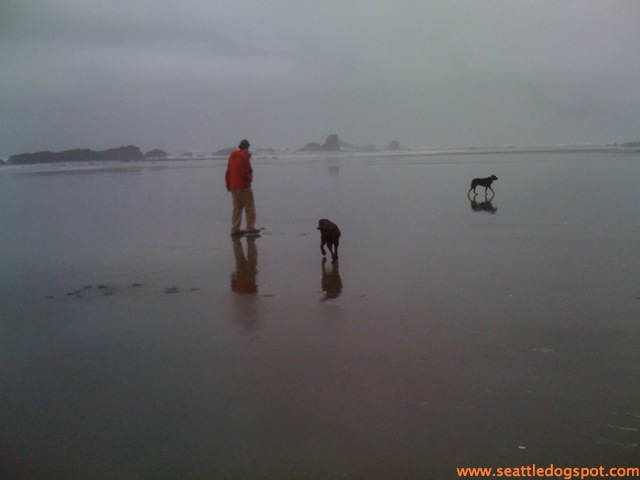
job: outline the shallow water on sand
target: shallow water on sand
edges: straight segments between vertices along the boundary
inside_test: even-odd
[[[258,226],[266,228],[260,239],[229,240],[230,196],[223,187],[225,162],[213,160],[122,165],[106,168],[0,168],[0,247],[3,253],[0,275],[0,425],[0,475],[21,478],[456,478],[456,466],[637,466],[640,459],[640,287],[639,154],[587,151],[378,157],[256,158],[254,162]],[[339,224],[342,232],[339,264],[322,263],[316,220],[325,217]],[[470,178],[496,174],[494,198],[466,197]]]

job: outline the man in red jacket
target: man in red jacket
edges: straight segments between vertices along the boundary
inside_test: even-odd
[[[250,161],[251,155],[249,151],[250,144],[248,140],[243,139],[236,150],[232,151],[229,157],[226,175],[226,189],[232,193],[233,204],[232,223],[231,235],[236,235],[241,232],[240,228],[243,209],[246,217],[246,232],[256,232],[255,228],[256,214],[252,189],[251,190],[252,176],[252,169]]]

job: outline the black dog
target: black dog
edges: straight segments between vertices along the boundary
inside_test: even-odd
[[[337,225],[326,219],[319,220],[317,229],[319,229],[321,233],[321,252],[324,257],[326,255],[325,246],[327,246],[332,256],[332,261],[335,262],[338,260],[338,251],[339,241],[341,233]]]
[[[487,192],[487,190],[491,190],[495,195],[495,193],[491,187],[492,182],[498,179],[494,174],[489,177],[485,178],[475,178],[471,181],[470,188],[468,194],[473,190],[474,194],[476,193],[476,187],[481,186],[485,187],[485,195]]]

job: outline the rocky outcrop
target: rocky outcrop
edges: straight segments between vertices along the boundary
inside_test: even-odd
[[[337,134],[330,134],[325,141],[326,142],[322,145],[316,142],[311,142],[304,147],[298,150],[301,152],[332,152],[341,151],[340,145],[341,143]]]
[[[164,151],[160,149],[154,149],[144,154],[144,158],[149,159],[166,159],[168,156],[167,152]]]
[[[390,151],[395,151],[402,150],[402,148],[400,145],[399,141],[395,140],[393,140],[390,144],[390,145],[385,148],[385,150]]]
[[[308,142],[306,146],[298,150],[300,152],[316,152],[321,151],[321,146],[319,143],[315,142]]]
[[[230,154],[235,148],[222,148],[224,149],[216,150],[218,151],[212,153],[213,156],[220,157],[218,156],[228,157]]]
[[[339,151],[341,150],[339,136],[336,134],[329,134],[324,144],[321,148],[322,151]]]
[[[380,152],[374,145],[370,144],[362,146],[354,145],[341,141],[338,135],[334,134],[330,134],[323,145],[316,142],[310,142],[304,147],[298,150],[298,152],[339,152],[372,153]],[[393,140],[383,151],[391,151],[404,150],[404,149],[397,140]]]
[[[47,151],[14,155],[9,158],[9,164],[25,164],[48,163],[71,162],[102,161],[114,160],[119,161],[143,160],[144,158],[142,153],[138,147],[130,145],[100,151],[96,151],[88,149],[76,149],[59,152],[53,152]]]

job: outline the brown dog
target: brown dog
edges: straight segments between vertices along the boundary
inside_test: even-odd
[[[471,182],[470,188],[468,194],[473,190],[474,194],[476,193],[476,187],[481,186],[485,187],[485,195],[487,192],[487,190],[491,190],[495,195],[495,193],[491,187],[492,182],[498,179],[494,174],[489,177],[483,178],[474,178]]]
[[[319,228],[321,235],[321,252],[324,257],[326,255],[325,244],[332,256],[332,262],[336,262],[338,259],[338,251],[339,241],[341,233],[337,225],[326,219],[319,219],[317,230]]]

